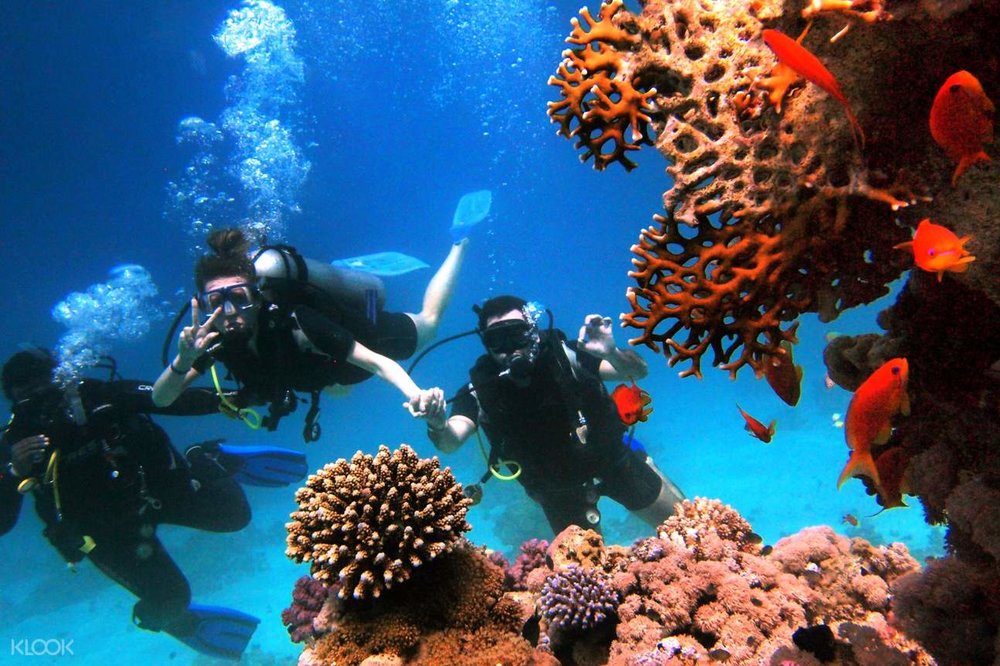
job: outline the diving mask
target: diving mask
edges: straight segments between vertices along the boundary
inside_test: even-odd
[[[533,341],[533,327],[527,321],[516,319],[499,321],[483,330],[482,337],[484,345],[492,354],[510,354],[530,346]]]
[[[251,308],[258,304],[258,289],[250,283],[240,283],[207,291],[199,295],[199,302],[206,314],[210,314],[222,306],[224,314],[231,314]]]

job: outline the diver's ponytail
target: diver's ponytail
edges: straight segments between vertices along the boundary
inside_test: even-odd
[[[256,273],[249,254],[250,242],[242,229],[233,227],[215,230],[208,237],[207,244],[211,251],[198,259],[195,268],[195,278],[198,291],[202,291],[208,281],[221,277],[242,277],[251,282],[256,279]]]

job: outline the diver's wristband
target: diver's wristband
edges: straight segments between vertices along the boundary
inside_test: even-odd
[[[182,371],[175,367],[173,360],[169,365],[169,369],[174,373],[181,376],[186,376],[190,368],[188,370]]]

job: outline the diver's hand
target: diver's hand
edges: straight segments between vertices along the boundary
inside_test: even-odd
[[[443,389],[437,387],[429,389],[421,390],[407,402],[402,404],[414,417],[439,420],[445,413],[446,403]]]
[[[614,352],[617,348],[612,332],[612,319],[598,314],[591,314],[586,317],[584,325],[580,328],[578,339],[578,348],[600,359],[605,359]]]
[[[20,477],[28,476],[34,467],[44,461],[45,451],[49,444],[48,436],[43,435],[37,435],[24,438],[11,445],[11,464],[14,475]]]
[[[219,332],[214,329],[214,324],[223,311],[221,307],[217,308],[203,324],[199,321],[201,317],[200,309],[197,298],[192,298],[191,306],[192,320],[191,326],[184,327],[180,334],[178,342],[178,355],[181,363],[188,368],[212,346],[218,340]]]

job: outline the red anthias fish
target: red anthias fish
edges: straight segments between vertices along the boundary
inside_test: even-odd
[[[779,63],[788,67],[800,76],[823,89],[842,105],[855,133],[855,139],[860,145],[864,145],[864,134],[839,84],[831,72],[809,51],[798,42],[781,32],[773,29],[764,29],[761,37],[778,59]]]
[[[871,452],[873,444],[885,444],[891,433],[891,419],[896,413],[909,414],[909,400],[906,390],[908,379],[908,361],[904,358],[894,358],[883,364],[855,391],[848,408],[845,420],[845,436],[852,453],[837,482],[838,489],[849,478],[861,475],[869,477],[875,485],[877,490],[882,494],[881,478]]]
[[[895,245],[893,249],[912,249],[915,263],[920,269],[937,274],[939,283],[942,279],[944,272],[966,272],[969,263],[975,260],[975,256],[970,255],[963,245],[970,240],[970,236],[959,237],[952,231],[925,218],[918,225],[913,240]]]
[[[746,421],[745,429],[754,437],[765,443],[769,443],[773,437],[776,431],[776,420],[772,420],[768,426],[764,426],[764,424],[750,415],[737,404],[737,407],[740,413]]]
[[[640,421],[645,422],[653,411],[652,407],[646,408],[651,402],[651,398],[647,392],[638,387],[633,380],[630,386],[621,383],[611,392],[611,397],[615,404],[622,423],[629,426],[634,425]]]
[[[984,144],[993,142],[993,119],[994,105],[986,95],[979,81],[969,72],[962,70],[949,77],[938,91],[931,108],[929,120],[931,134],[935,141],[944,149],[951,159],[958,163],[951,181],[953,186],[962,174],[973,165],[991,159],[983,150]]]
[[[788,405],[795,406],[799,400],[801,392],[801,383],[803,375],[803,368],[794,364],[791,343],[785,341],[781,343],[781,348],[784,352],[767,357],[765,361],[765,376],[768,383],[777,395]]]

